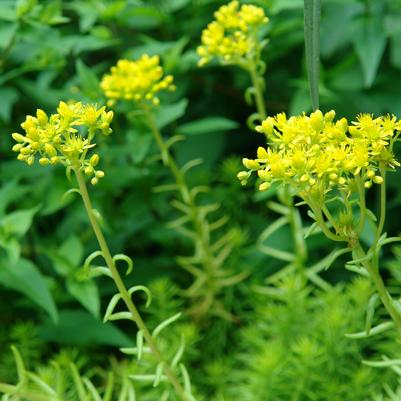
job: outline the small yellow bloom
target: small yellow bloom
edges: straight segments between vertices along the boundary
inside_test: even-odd
[[[316,197],[321,201],[332,189],[341,189],[349,193],[357,187],[355,179],[363,180],[365,188],[369,188],[374,184],[382,184],[383,178],[375,173],[380,169],[385,167],[390,169],[400,165],[392,152],[392,146],[396,138],[395,132],[400,129],[401,125],[394,116],[379,117],[375,118],[369,114],[360,114],[350,127],[345,119],[335,120],[335,112],[331,111],[325,114],[318,110],[308,115],[301,115],[288,118],[284,113],[266,119],[256,128],[260,132],[265,133],[269,143],[267,148],[259,147],[257,151],[257,159],[243,158],[243,165],[249,170],[248,175],[257,170],[258,177],[268,183],[276,182],[289,184],[299,195]],[[262,183],[260,189],[264,190],[268,187]]]
[[[250,60],[258,59],[261,48],[260,30],[262,26],[268,23],[268,19],[265,14],[262,8],[252,5],[241,5],[235,0],[221,7],[215,12],[215,20],[208,25],[202,32],[202,45],[197,48],[197,52],[200,58],[198,65],[203,66],[215,58],[219,59],[223,63],[243,65]]]
[[[25,121],[21,125],[25,132],[25,136],[13,132],[12,137],[18,143],[13,146],[13,150],[19,153],[16,159],[24,161],[29,165],[33,164],[36,156],[39,156],[39,163],[43,165],[56,164],[60,163],[67,167],[79,168],[87,175],[95,177],[96,181],[104,176],[104,172],[93,168],[99,163],[99,157],[96,153],[87,159],[87,152],[96,145],[91,142],[98,132],[108,135],[111,131],[110,124],[113,117],[113,112],[106,112],[105,107],[98,108],[94,105],[84,105],[79,102],[64,103],[60,102],[56,113],[49,116],[42,110],[38,109],[35,117],[27,116]],[[84,130],[78,128],[86,127],[86,135]]]
[[[102,80],[100,85],[105,95],[113,105],[116,100],[124,100],[140,102],[149,102],[155,105],[159,104],[159,99],[156,95],[163,90],[174,90],[173,79],[172,75],[164,75],[163,69],[160,65],[160,60],[159,56],[149,56],[145,54],[139,59],[134,61],[123,59],[118,61],[116,66],[113,66],[110,73],[105,75]],[[105,115],[104,118],[106,122],[110,115]]]

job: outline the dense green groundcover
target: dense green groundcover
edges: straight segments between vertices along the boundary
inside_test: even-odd
[[[174,181],[170,170],[160,162],[159,151],[148,124],[127,102],[113,105],[112,135],[96,139],[104,177],[88,190],[112,252],[133,257],[133,272],[123,277],[127,286],[146,285],[152,294],[152,303],[145,308],[146,297],[138,291],[132,296],[150,329],[181,312],[179,319],[164,329],[157,345],[169,359],[181,352],[196,400],[237,401],[360,401],[401,400],[400,363],[383,369],[361,362],[400,358],[400,339],[395,330],[357,340],[346,336],[382,322],[386,315],[369,280],[343,268],[348,256],[330,257],[339,248],[319,232],[306,238],[308,251],[299,265],[291,259],[298,246],[291,233],[291,220],[270,233],[269,229],[293,207],[282,203],[285,196],[273,186],[266,192],[256,192],[252,186],[242,187],[237,178],[243,156],[254,157],[256,147],[266,145],[262,136],[249,128],[246,119],[256,110],[243,96],[251,83],[248,73],[235,66],[222,66],[215,62],[199,68],[197,50],[202,32],[223,2],[215,0],[1,0],[0,11],[0,383],[21,383],[22,393],[3,400],[135,400],[150,400],[179,400],[163,381],[158,387],[143,376],[162,369],[145,350],[143,359],[121,353],[119,349],[135,347],[136,327],[126,320],[102,323],[104,313],[116,289],[108,277],[88,277],[85,260],[98,246],[78,195],[66,192],[76,183],[61,166],[27,165],[16,160],[11,133],[22,132],[20,124],[38,108],[53,114],[61,100],[107,105],[99,81],[119,59],[136,60],[144,54],[159,55],[165,72],[174,76],[175,91],[160,93],[160,105],[154,108],[156,124],[167,140],[177,134],[183,138],[170,149],[179,167],[194,159],[203,159],[185,175],[189,188],[199,187],[198,204],[218,223],[211,239],[216,271],[201,275],[196,260],[192,266],[193,241],[178,219],[192,214],[175,194],[161,189]],[[320,109],[353,120],[358,113],[401,115],[401,0],[322,0],[321,35]],[[261,32],[270,39],[263,52],[267,115],[285,112],[289,115],[312,111],[304,54],[303,0],[256,0],[251,3],[263,8],[270,21]],[[391,236],[399,235],[401,184],[401,169],[387,175],[387,216],[385,230]],[[381,251],[381,271],[392,295],[398,300],[401,286],[401,247],[392,244]],[[367,191],[370,208],[375,214],[379,208],[378,188]],[[299,234],[313,223],[305,208],[299,208],[303,223],[295,227]],[[367,224],[360,238],[366,246],[372,244],[373,229]],[[25,387],[37,392],[35,396],[23,394]],[[395,146],[395,157],[400,160],[401,149]]]

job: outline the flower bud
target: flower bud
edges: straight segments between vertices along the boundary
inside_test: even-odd
[[[249,173],[249,172],[242,171],[237,174],[237,178],[241,181],[247,180],[248,179],[250,174]]]
[[[264,191],[270,188],[271,186],[272,185],[268,182],[263,182],[263,183],[259,185],[259,189],[260,191]]]
[[[20,149],[24,146],[21,144],[15,144],[12,148],[13,151],[16,152],[20,151]]]
[[[37,118],[41,126],[45,125],[48,121],[48,117],[46,113],[42,110],[41,109],[37,109]]]
[[[97,178],[103,178],[105,174],[102,170],[97,170],[95,174]]]
[[[92,166],[89,166],[85,167],[84,171],[85,175],[88,175],[89,176],[93,174],[93,170],[94,171]]]
[[[13,133],[12,136],[13,139],[18,142],[25,142],[27,138],[24,136],[18,133]]]
[[[257,161],[246,158],[243,158],[242,162],[245,167],[252,170],[256,170],[259,169],[260,166],[258,162]]]
[[[373,182],[377,184],[382,184],[384,180],[381,176],[374,176],[373,178]]]
[[[94,185],[96,185],[98,182],[98,178],[94,177],[91,179],[91,184]]]
[[[99,160],[99,155],[97,154],[93,154],[95,155],[92,155],[89,161],[90,164],[94,167],[98,164]]]
[[[39,159],[39,163],[43,166],[48,165],[50,162],[51,161],[47,158],[44,157]]]
[[[44,146],[44,151],[50,156],[48,157],[53,157],[57,155],[57,152],[55,148],[51,144],[47,143]]]
[[[266,159],[268,158],[268,154],[266,150],[266,148],[265,150],[262,146],[258,147],[257,151],[257,155],[258,159]]]

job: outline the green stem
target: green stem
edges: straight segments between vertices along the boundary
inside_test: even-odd
[[[363,186],[363,182],[359,176],[356,181],[357,181],[357,185],[359,197],[359,201],[360,215],[358,224],[357,229],[357,233],[361,233],[365,225],[366,211],[366,203],[365,190]]]
[[[261,120],[267,119],[267,115],[263,93],[263,89],[261,83],[261,78],[257,72],[257,70],[255,64],[253,63],[249,70],[252,83],[252,84],[255,90],[255,99],[256,103],[257,111]]]
[[[371,264],[369,260],[362,262],[363,265],[368,272],[374,284],[382,302],[384,306],[394,322],[397,329],[401,336],[401,316],[397,310],[394,305],[394,301],[389,293],[386,288],[382,278],[379,272],[379,267]],[[366,257],[366,253],[365,252],[358,241],[354,247],[355,254],[358,259]]]
[[[386,170],[380,166],[380,170],[383,181],[380,185],[380,214],[379,223],[376,232],[375,239],[373,247],[376,247],[378,241],[383,231],[386,215]]]
[[[157,126],[154,118],[152,114],[148,108],[144,108],[145,114],[149,128],[150,128],[152,133],[159,148],[160,153],[162,158],[163,164],[169,167],[174,177],[179,189],[179,191],[185,203],[191,205],[193,204],[193,200],[185,181],[185,178],[169,151],[169,150],[164,141],[160,131]]]
[[[213,281],[220,266],[215,257],[212,248],[208,223],[196,204],[195,199],[188,186],[184,175],[182,171],[178,166],[165,143],[161,133],[157,126],[155,119],[149,108],[144,107],[145,116],[151,131],[159,148],[164,165],[170,169],[173,175],[183,201],[190,209],[189,215],[195,236],[194,243],[195,251],[195,255],[201,255],[200,262],[204,271],[208,273],[208,280]],[[204,303],[205,307],[200,308],[201,313],[213,302],[215,289],[210,302]],[[202,294],[206,299],[206,291]],[[215,286],[212,282],[211,287]]]
[[[201,247],[204,255],[211,256],[207,258],[209,261],[213,260],[210,249],[210,240],[208,232],[204,228],[203,220],[200,215],[194,199],[187,185],[184,175],[176,163],[164,141],[160,131],[157,126],[152,113],[147,109],[145,109],[145,113],[149,126],[159,148],[164,163],[171,171],[177,184],[180,193],[183,200],[191,209],[191,216],[196,235],[200,241]]]
[[[132,317],[138,328],[142,333],[152,353],[158,362],[163,364],[163,369],[170,383],[172,384],[182,401],[190,401],[190,399],[181,385],[177,377],[168,363],[163,357],[130,296],[126,287],[117,269],[102,231],[94,214],[92,205],[84,178],[78,166],[73,168],[76,176],[81,196],[90,222],[98,242],[100,249],[117,288]]]
[[[320,208],[319,207],[315,207],[314,203],[309,199],[307,202],[311,209],[314,214],[316,221],[323,232],[328,238],[334,241],[341,242],[346,240],[344,237],[334,234],[328,227],[325,221]]]

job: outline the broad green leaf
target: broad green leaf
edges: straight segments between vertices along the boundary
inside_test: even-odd
[[[96,285],[95,281],[89,279],[81,281],[76,279],[75,276],[67,279],[66,286],[67,284],[67,289],[71,295],[81,303],[94,317],[99,318],[100,314],[100,299],[97,285]]]
[[[198,135],[212,133],[225,132],[233,129],[238,128],[239,124],[235,121],[226,118],[220,117],[208,117],[202,119],[190,122],[182,125],[178,127],[177,132],[187,135]]]
[[[16,235],[14,236],[20,237],[24,236],[30,227],[32,223],[33,217],[38,210],[38,206],[34,208],[25,210],[19,210],[11,213],[0,219],[0,228],[5,232],[11,235]]]
[[[386,37],[382,19],[377,16],[368,16],[358,19],[353,22],[352,32],[353,44],[363,70],[365,87],[370,87],[373,83],[375,79],[379,65],[383,55],[386,43]]]
[[[3,258],[0,261],[0,283],[9,288],[13,289],[22,293],[44,309],[55,323],[57,321],[58,317],[56,306],[47,284],[45,276],[41,274],[37,267],[31,262],[25,259],[19,259],[16,264],[12,264],[7,259]]]
[[[133,7],[132,9],[125,12],[123,16],[125,25],[135,29],[142,30],[154,28],[162,24],[165,19],[166,15],[159,10],[155,8],[151,7]]]
[[[70,236],[67,240],[63,242],[63,243],[59,249],[59,254],[67,260],[70,264],[76,268],[79,267],[81,261],[82,261],[84,250],[82,245],[79,239],[75,236]]]
[[[390,57],[391,63],[394,67],[399,68],[401,68],[401,29],[398,33],[393,36],[392,37],[390,41]]]
[[[0,118],[1,118],[6,122],[10,122],[12,108],[17,101],[19,97],[19,93],[18,92],[15,88],[9,87],[3,87],[1,88],[0,89]]]
[[[0,189],[0,216],[4,215],[9,204],[15,200],[22,196],[29,190],[29,186],[23,186],[20,184],[18,184],[16,180],[10,180],[6,182]]]
[[[167,105],[162,105],[156,112],[156,117],[158,128],[161,129],[172,122],[176,121],[176,120],[184,115],[187,107],[188,103],[187,99],[183,99],[178,102],[173,104]]]
[[[100,93],[99,81],[97,77],[90,68],[85,65],[79,58],[76,62],[76,68],[78,75],[80,86],[85,95],[91,98],[97,98]]]
[[[12,23],[7,23],[1,26],[0,27],[0,47],[2,51],[9,46],[13,39],[15,34],[16,34],[18,27],[18,23],[14,22],[10,22]],[[1,9],[0,7],[0,11],[1,13]]]
[[[114,325],[111,323],[103,323],[93,317],[90,313],[79,310],[64,310],[59,312],[59,320],[58,324],[49,322],[40,326],[39,333],[44,340],[69,345],[91,346],[99,344],[123,347],[129,347],[133,345],[133,341]]]
[[[130,130],[127,134],[127,140],[132,150],[131,154],[133,159],[135,163],[141,163],[147,156],[151,146],[153,142],[153,137],[148,133],[141,133],[136,130]]]
[[[21,247],[18,240],[14,237],[9,238],[11,237],[5,236],[4,239],[1,235],[0,238],[0,247],[2,247],[6,252],[9,258],[11,264],[16,264],[20,256],[21,251]]]

